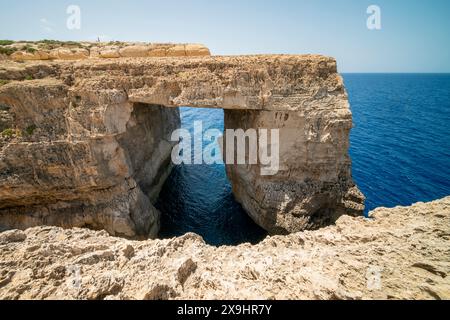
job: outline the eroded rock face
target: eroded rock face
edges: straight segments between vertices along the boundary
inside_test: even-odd
[[[328,111],[317,110],[309,111],[247,111],[225,110],[225,128],[262,128],[279,129],[279,169],[275,175],[261,175],[261,165],[227,165],[227,173],[233,187],[233,193],[249,215],[261,226],[273,234],[285,234],[307,229],[313,229],[331,224],[342,214],[360,215],[364,208],[364,197],[352,181],[351,172],[351,162],[348,154],[349,142],[349,133],[352,126],[351,115],[347,107]]]
[[[170,134],[179,124],[177,106],[225,108],[225,128],[280,128],[280,170],[275,176],[260,176],[256,166],[229,166],[227,170],[236,197],[255,221],[271,233],[287,233],[321,226],[333,221],[342,214],[362,214],[364,200],[351,178],[350,160],[348,156],[348,139],[352,122],[346,93],[334,59],[315,55],[293,56],[287,55],[220,57],[187,57],[185,53],[181,58],[170,57],[102,59],[86,59],[78,61],[31,61],[20,63],[5,61],[0,63],[0,79],[10,81],[0,87],[1,125],[3,129],[0,147],[0,227],[5,228],[21,228],[42,224],[65,226],[87,226],[95,229],[103,228],[112,234],[128,236],[155,235],[158,228],[158,214],[151,204],[170,168],[169,154],[172,144],[168,141]]]
[[[74,228],[66,230],[54,227],[35,227],[25,231],[11,230],[0,233],[0,299],[450,299],[450,257],[449,253],[450,197],[437,201],[390,209],[379,208],[370,213],[372,218],[341,216],[335,225],[318,230],[301,232],[283,236],[268,237],[257,245],[222,246],[218,248],[206,245],[199,235],[187,234],[178,238],[162,240],[133,241],[109,236],[106,232]]]
[[[170,154],[173,144],[169,141],[171,132],[179,126],[178,110],[119,101],[114,102],[114,94],[106,104],[94,95],[82,98],[77,95],[71,100],[69,87],[56,78],[12,83],[2,100],[13,122],[8,126],[14,128],[11,136],[3,134],[0,143],[0,229],[23,228],[42,224],[69,227],[87,227],[95,229],[106,229],[110,234],[128,237],[156,237],[159,227],[159,214],[152,204],[170,170]]]

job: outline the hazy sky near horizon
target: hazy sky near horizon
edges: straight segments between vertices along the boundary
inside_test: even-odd
[[[301,54],[306,53],[325,54],[336,58],[340,72],[450,72],[450,0],[338,0],[162,0],[158,1],[130,0],[0,0],[0,39],[25,40],[55,39],[62,40],[96,40],[99,36],[102,41],[192,42],[206,44],[215,55],[277,53]],[[366,25],[368,5],[379,5],[381,12],[381,30],[369,30]],[[69,5],[78,5],[81,10],[81,29],[72,31],[65,26],[69,15],[65,12]]]

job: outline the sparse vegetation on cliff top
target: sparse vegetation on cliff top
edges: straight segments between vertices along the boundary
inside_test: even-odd
[[[3,137],[7,137],[10,138],[14,136],[21,137],[22,135],[21,131],[17,129],[8,128],[4,130],[3,130],[0,135]]]
[[[12,54],[17,51],[17,48],[13,47],[0,46],[0,54],[8,55],[8,56]]]
[[[13,44],[15,42],[11,40],[0,40],[0,46],[9,45]]]
[[[25,130],[25,131],[28,135],[32,135],[37,128],[37,126],[33,124],[33,125],[28,126]]]
[[[40,47],[38,48],[45,49],[53,49],[61,47],[76,48],[84,47],[81,43],[73,41],[67,41],[51,40],[45,39],[43,40],[37,41],[34,43]]]

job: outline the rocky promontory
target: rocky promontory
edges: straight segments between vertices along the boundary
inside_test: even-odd
[[[204,243],[200,236],[193,234],[166,240],[133,241],[109,236],[106,232],[75,228],[66,230],[56,227],[34,227],[24,231],[11,230],[0,233],[0,299],[450,299],[450,197],[428,203],[418,203],[410,207],[378,208],[370,213],[370,218],[341,216],[334,225],[319,230],[294,233],[286,236],[271,236],[256,245],[244,244],[237,246],[212,247]]]
[[[159,213],[153,205],[171,168],[171,150],[176,142],[170,141],[171,134],[180,124],[178,106],[224,109],[225,129],[279,129],[279,168],[274,175],[261,175],[261,164],[227,164],[227,172],[236,198],[253,220],[272,234],[285,234],[329,225],[343,214],[361,215],[364,209],[364,197],[353,182],[348,151],[352,117],[344,84],[333,58],[315,55],[210,56],[206,48],[199,45],[64,43],[43,42],[34,43],[14,43],[3,46],[8,58],[0,62],[0,230],[15,228],[20,229],[43,225],[105,229],[109,234],[131,238],[156,238],[159,228]]]

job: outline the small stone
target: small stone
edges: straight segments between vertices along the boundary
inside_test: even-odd
[[[177,295],[174,289],[171,287],[165,284],[154,284],[150,286],[150,287],[143,295],[142,300],[167,300],[176,296]]]
[[[23,231],[19,230],[9,230],[2,233],[0,233],[0,244],[4,244],[14,242],[21,242],[25,241],[27,237],[25,233]]]
[[[177,279],[180,284],[184,285],[184,284],[191,274],[192,274],[196,271],[197,267],[197,263],[195,262],[190,258],[189,258],[181,264],[182,265],[178,268],[177,275]]]

